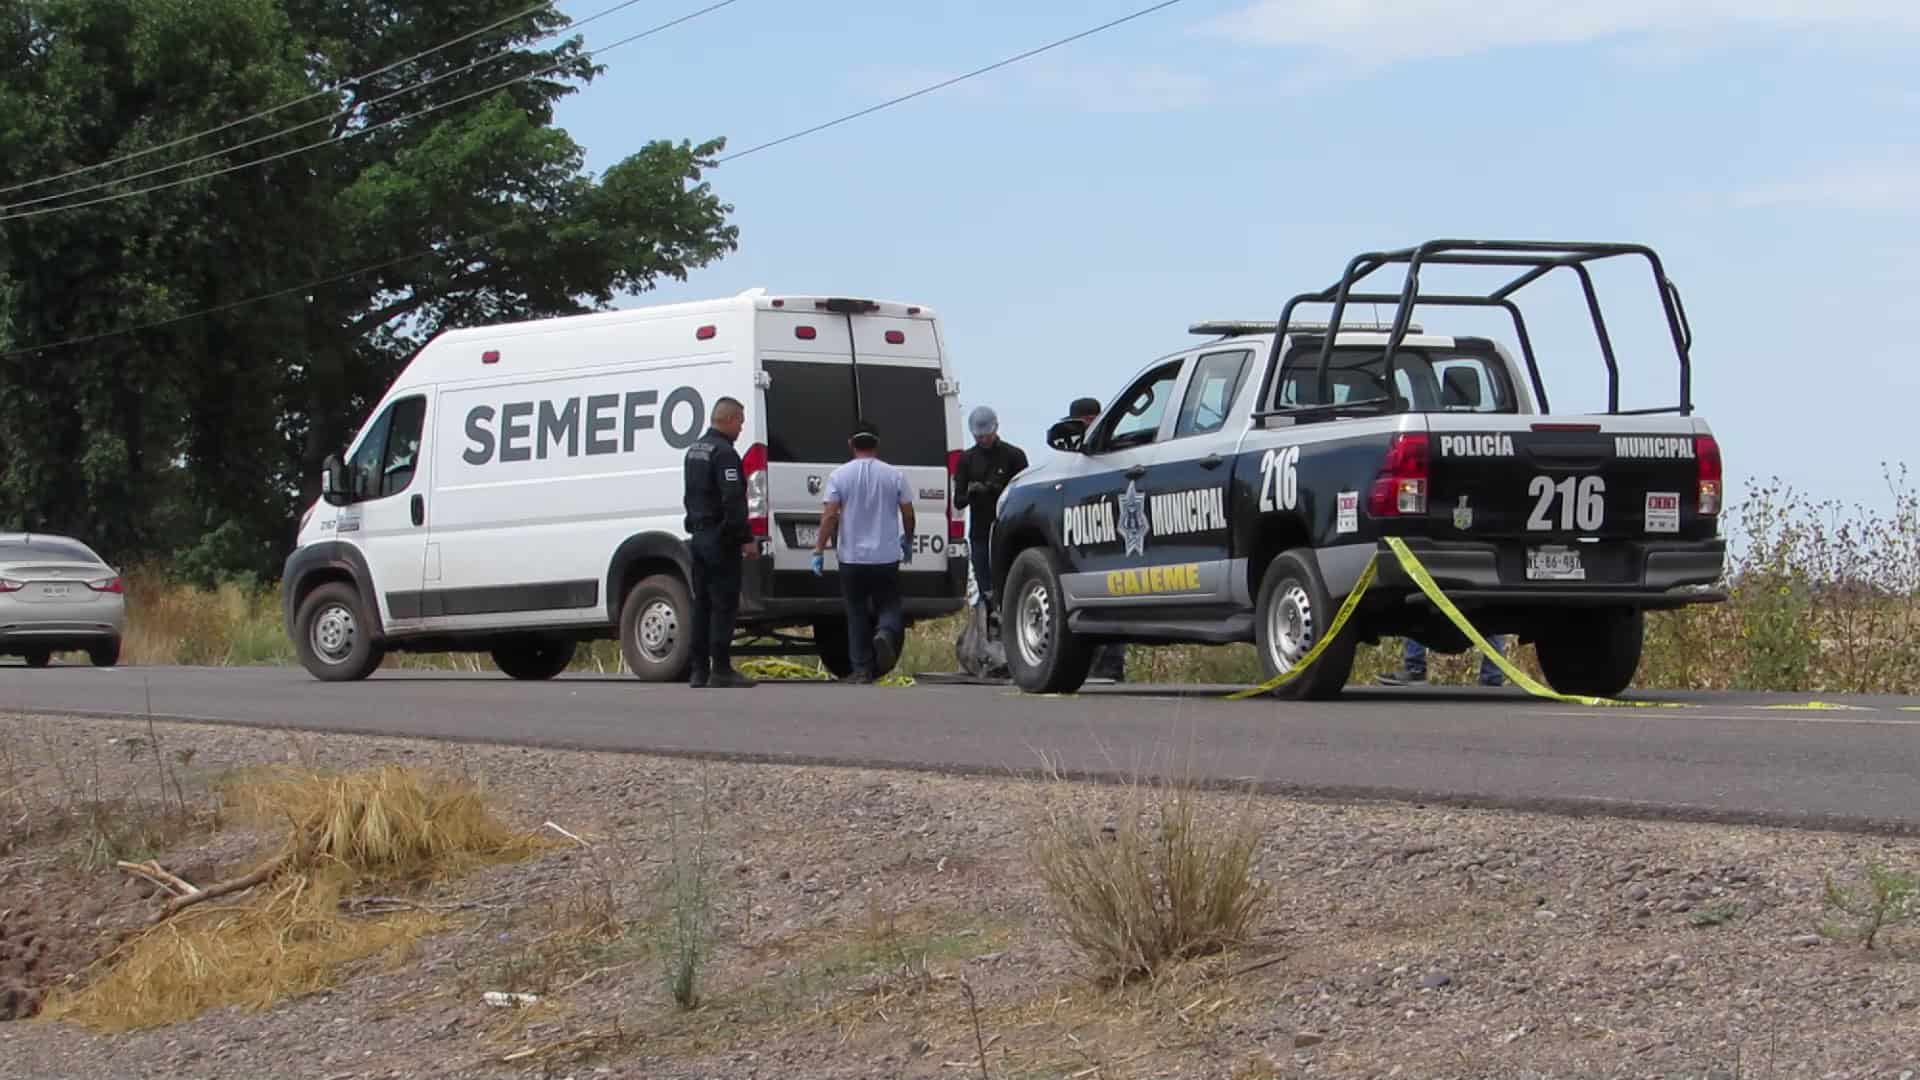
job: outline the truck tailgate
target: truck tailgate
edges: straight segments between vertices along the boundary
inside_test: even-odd
[[[1718,499],[1718,450],[1704,424],[1687,417],[1568,416],[1564,417],[1428,414],[1430,484],[1426,534],[1436,539],[1523,539],[1550,543],[1580,540],[1675,540],[1708,538],[1717,533],[1716,517],[1699,513],[1703,462],[1710,467],[1713,497]]]

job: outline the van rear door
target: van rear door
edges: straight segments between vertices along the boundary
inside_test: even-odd
[[[847,442],[856,418],[863,416],[879,428],[881,458],[905,471],[915,495],[916,535],[913,560],[902,570],[945,573],[947,566],[951,402],[943,394],[939,345],[932,319],[821,309],[807,302],[801,311],[760,311],[759,318],[760,367],[765,377],[764,408],[771,540],[776,571],[806,570],[817,533],[827,475],[851,457]]]

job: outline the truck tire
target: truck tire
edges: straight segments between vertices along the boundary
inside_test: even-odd
[[[1641,660],[1645,629],[1645,613],[1637,609],[1625,610],[1613,609],[1568,619],[1551,633],[1536,640],[1535,647],[1542,671],[1552,689],[1564,694],[1614,698],[1631,685]]]
[[[1307,552],[1289,551],[1276,556],[1263,575],[1256,610],[1256,645],[1264,674],[1268,680],[1288,670],[1314,646],[1338,610],[1313,559]],[[1292,700],[1325,700],[1339,695],[1347,683],[1354,660],[1357,638],[1348,626],[1311,667],[1270,692],[1272,696]]]
[[[573,640],[544,637],[528,637],[514,640],[494,648],[491,653],[494,663],[502,673],[514,679],[535,681],[552,679],[566,670],[574,658],[577,646]]]
[[[384,657],[384,649],[375,642],[368,630],[371,623],[356,589],[347,584],[335,582],[316,587],[302,602],[295,617],[294,645],[302,665],[317,679],[332,682],[363,680],[379,667]]]
[[[817,654],[823,667],[836,678],[845,678],[852,673],[852,666],[847,622],[846,618],[825,617],[814,620],[812,630]]]
[[[1009,670],[1016,685],[1030,693],[1073,693],[1082,686],[1090,669],[1094,653],[1092,643],[1069,629],[1060,586],[1059,561],[1045,548],[1030,548],[1020,553],[1010,568],[1004,595],[1006,605],[1001,614],[1002,636]]]
[[[652,682],[683,682],[689,675],[692,639],[692,602],[687,586],[675,575],[661,573],[645,577],[630,590],[622,606],[620,634],[622,652],[627,665],[640,680]]]

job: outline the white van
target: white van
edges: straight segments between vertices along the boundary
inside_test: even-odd
[[[738,627],[772,643],[740,647],[739,653],[815,652],[836,675],[850,670],[837,572],[816,579],[809,570],[825,477],[849,456],[846,439],[858,414],[879,425],[882,457],[905,470],[917,493],[914,554],[901,573],[909,620],[957,612],[965,602],[967,567],[962,518],[951,508],[952,473],[964,442],[957,398],[935,313],[920,305],[813,296],[770,296],[757,288],[736,297],[445,332],[429,342],[398,376],[342,459],[328,458],[321,498],[305,514],[281,583],[286,626],[305,667],[323,681],[364,679],[389,652],[485,651],[512,678],[548,679],[566,669],[580,641],[618,637],[629,667],[645,681],[678,681],[687,675],[691,608],[683,497],[683,450],[704,432],[716,399],[730,395],[746,404],[746,425],[737,444],[747,475],[750,522],[763,556],[746,562]],[[780,632],[810,627],[812,641]]]

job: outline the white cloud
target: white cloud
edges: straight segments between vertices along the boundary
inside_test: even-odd
[[[1023,100],[1031,101],[1035,95],[1092,112],[1117,113],[1152,113],[1174,111],[1215,103],[1217,87],[1213,80],[1205,76],[1179,71],[1158,65],[1132,67],[1115,65],[1063,64],[1039,68],[1027,74],[1020,95]]]
[[[1428,56],[1460,56],[1507,47],[1577,43],[1630,36],[1710,33],[1746,29],[1805,30],[1847,28],[1880,32],[1920,32],[1920,3],[1915,0],[1508,0],[1492,3],[1482,0],[1256,0],[1251,5],[1202,25],[1202,32],[1257,45],[1314,47],[1377,63]]]
[[[1741,208],[1765,208],[1784,207],[1877,212],[1920,212],[1920,158],[1852,163],[1828,168],[1800,178],[1752,187],[1733,193],[1732,204]]]

